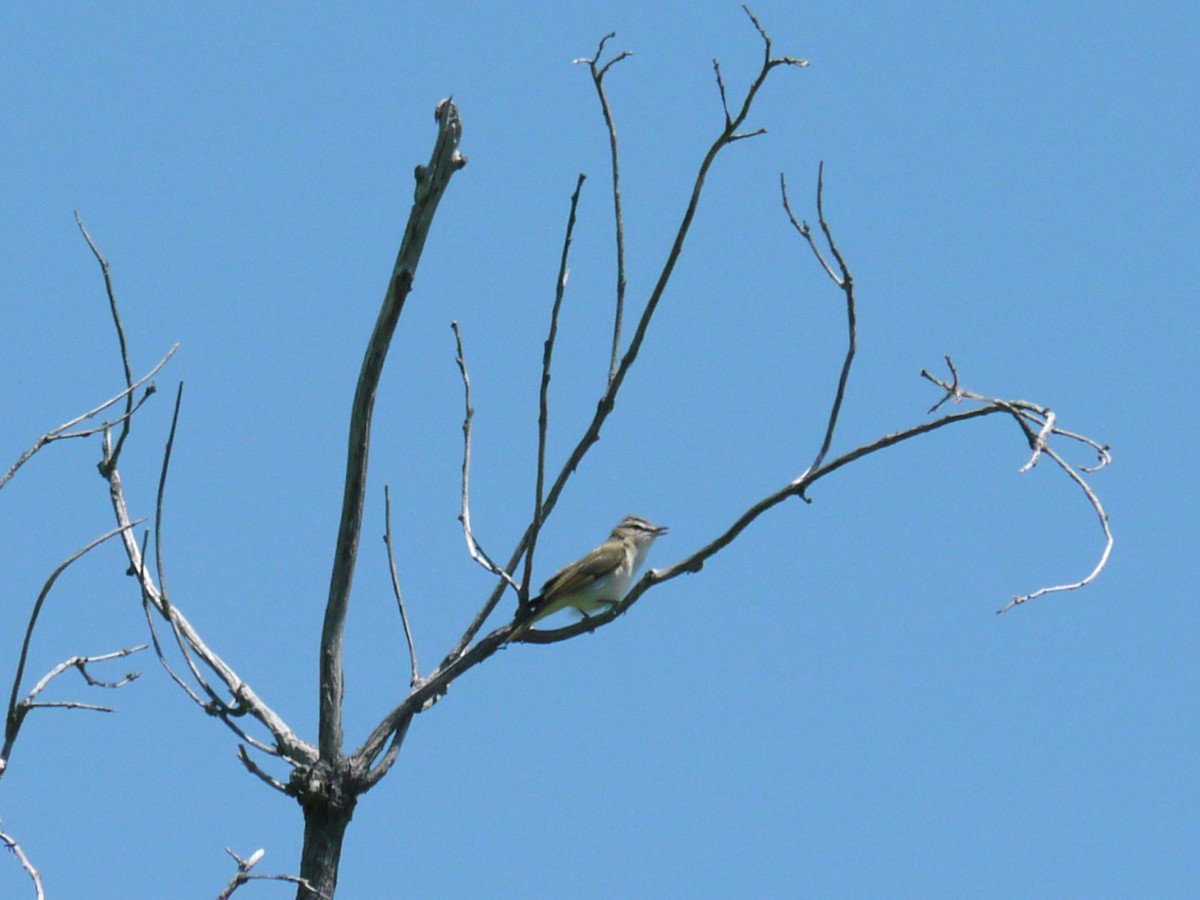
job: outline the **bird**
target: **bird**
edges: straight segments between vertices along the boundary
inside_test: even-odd
[[[612,609],[624,598],[635,576],[643,564],[654,540],[669,531],[666,526],[659,526],[640,516],[628,515],[615,527],[605,542],[575,562],[561,569],[545,583],[540,594],[530,601],[531,615],[513,631],[508,640],[515,640],[538,621],[564,609],[573,608],[587,618],[591,612]]]

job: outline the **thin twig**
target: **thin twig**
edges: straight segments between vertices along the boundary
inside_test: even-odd
[[[553,353],[557,336],[559,317],[569,274],[569,257],[582,187],[586,178],[585,173],[580,173],[570,200],[569,212],[556,280],[555,297],[552,307],[547,337],[544,343],[541,378],[539,392],[538,442],[535,483],[535,504],[531,521],[533,525],[526,553],[520,593],[521,608],[519,612],[522,616],[527,610],[537,540],[539,536],[543,513],[546,450],[548,431],[548,393],[550,384]],[[618,305],[622,301],[619,292]]]
[[[625,256],[625,237],[621,196],[618,142],[615,123],[603,84],[604,76],[613,65],[631,56],[631,51],[623,51],[599,68],[598,62],[608,40],[615,36],[615,31],[602,38],[593,59],[574,59],[575,63],[586,62],[599,99],[609,139],[616,245],[617,286],[612,346],[608,379],[610,383],[615,376],[619,360],[626,283]]]
[[[385,501],[385,533],[384,538],[394,594],[396,598],[409,653],[411,673],[410,686],[416,685],[420,679],[417,655],[399,581],[395,559],[391,523],[390,485],[385,485],[384,489]]]
[[[124,330],[120,315],[108,261],[103,255],[87,230],[77,210],[73,212],[78,226],[101,269],[111,314],[117,333],[125,380],[127,389],[133,387],[132,374]],[[105,461],[105,465],[116,465],[130,429],[129,415],[132,411],[132,392],[126,393],[126,414],[123,418],[121,434],[117,440],[111,457]]]
[[[107,712],[115,712],[114,708],[108,706],[71,701],[40,701],[36,699],[54,679],[73,667],[79,672],[89,686],[111,689],[118,689],[140,677],[138,672],[127,673],[125,677],[117,681],[107,681],[95,678],[87,671],[87,664],[95,662],[103,662],[127,656],[145,649],[147,644],[103,654],[88,656],[75,656],[58,664],[42,677],[23,699],[10,708],[7,720],[5,739],[0,751],[0,777],[7,769],[9,759],[25,717],[33,708],[63,708]]]
[[[238,751],[239,759],[247,770],[273,789],[285,794],[289,793],[288,787],[261,768],[250,757],[244,744],[239,744]]]
[[[193,677],[210,699],[206,707],[210,713],[218,713],[227,708],[200,669],[193,658],[184,636],[177,627],[175,618],[171,615],[172,605],[165,577],[162,534],[165,489],[176,435],[184,384],[179,382],[169,433],[164,449],[156,498],[156,511],[154,527],[155,564],[161,601],[159,610],[171,626],[179,650]]]
[[[177,342],[160,361],[147,374],[112,398],[50,431],[43,435],[27,450],[18,459],[0,480],[0,490],[14,477],[17,471],[34,455],[46,445],[56,440],[91,436],[129,418],[155,391],[154,385],[150,385],[130,412],[113,421],[107,421],[86,430],[77,432],[71,432],[67,430],[91,418],[125,398],[152,379],[174,354],[179,346]]]
[[[263,874],[251,874],[251,871],[265,855],[264,849],[259,849],[248,858],[244,859],[226,846],[225,851],[237,862],[238,870],[230,881],[219,894],[217,900],[227,900],[241,886],[251,880],[273,880],[282,881],[298,885],[310,893],[322,898],[330,899],[328,895],[318,890],[306,879],[299,876],[284,874],[267,875]]]
[[[164,450],[156,496],[156,511],[154,529],[155,551],[155,565],[159,587],[164,605],[169,606],[169,592],[166,584],[163,562],[162,536],[163,504],[165,489],[181,406],[184,383],[180,381],[177,387],[177,393],[170,428]]]
[[[474,412],[471,397],[470,380],[466,364],[461,334],[457,321],[452,321],[451,325],[456,341],[456,362],[460,372],[464,387],[464,418],[462,426],[464,441],[461,488],[461,504],[459,520],[462,524],[468,551],[472,559],[488,571],[503,578],[513,590],[519,594],[520,588],[510,574],[495,564],[476,540],[471,524],[469,498],[471,450],[471,428]]]

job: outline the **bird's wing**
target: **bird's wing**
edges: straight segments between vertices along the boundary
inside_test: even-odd
[[[585,589],[601,577],[613,571],[624,558],[624,550],[620,547],[611,548],[604,545],[590,552],[576,563],[561,570],[545,583],[542,590],[542,596],[555,595],[572,595]]]

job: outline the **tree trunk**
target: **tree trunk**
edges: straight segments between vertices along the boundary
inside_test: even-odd
[[[357,801],[357,792],[348,788],[351,780],[345,767],[335,767],[335,773],[330,773],[320,763],[307,773],[307,789],[302,791],[298,798],[304,810],[305,825],[300,870],[300,876],[308,885],[301,884],[297,891],[297,900],[334,900],[343,841]],[[293,783],[298,780],[294,772]],[[318,773],[326,775],[322,779]]]

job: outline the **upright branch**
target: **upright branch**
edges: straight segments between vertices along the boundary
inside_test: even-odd
[[[475,562],[493,574],[500,576],[514,591],[519,593],[519,587],[511,575],[494,563],[475,538],[471,522],[469,497],[471,454],[471,438],[474,409],[471,398],[471,384],[460,329],[457,321],[452,321],[451,325],[456,341],[456,361],[464,386],[464,417],[462,426],[464,447],[462,467],[460,520],[469,554]]]
[[[705,154],[700,164],[684,214],[660,273],[639,319],[633,336],[598,404],[592,420],[552,484],[545,501],[544,514],[548,515],[556,503],[569,478],[593,444],[598,440],[602,426],[614,408],[619,390],[638,356],[659,303],[663,297],[681,253],[699,205],[706,177],[721,150],[734,142],[750,135],[737,132],[748,116],[759,91],[774,68],[781,66],[807,67],[807,61],[790,57],[771,57],[771,39],[748,8],[744,7],[764,43],[763,65],[747,90],[737,114],[731,117],[726,106],[725,125]],[[517,552],[524,550],[527,540],[522,540]]]
[[[86,228],[77,210],[74,217],[79,228],[101,269],[112,318],[116,329],[122,361],[127,390],[133,387],[132,371],[130,366],[126,339],[112,280],[109,263],[100,251]],[[122,428],[108,463],[115,466],[118,462],[121,451],[130,429],[130,415],[133,410],[132,390],[126,392],[126,412],[122,420]]]
[[[385,485],[385,529],[384,540],[386,547],[389,569],[394,595],[396,599],[410,658],[410,687],[416,685],[420,679],[418,660],[414,642],[400,585],[395,559],[391,522],[390,486]]]
[[[580,173],[570,200],[569,214],[560,259],[547,337],[544,343],[539,398],[538,437],[535,479],[535,495],[530,537],[519,595],[523,613],[528,602],[536,544],[544,514],[545,463],[549,417],[549,392],[553,355],[557,334],[559,317],[569,275],[569,258],[581,190],[587,175]],[[624,287],[622,274],[618,290],[617,319],[618,340]],[[623,240],[619,237],[618,247],[623,247]],[[601,78],[606,66],[596,78]]]
[[[611,31],[601,39],[594,57],[575,59],[574,63],[587,63],[591,77],[599,99],[609,139],[616,246],[616,269],[617,277],[614,325],[610,360],[609,383],[615,378],[619,359],[626,283],[625,262],[625,238],[621,197],[618,143],[615,123],[603,84],[604,76],[611,67],[632,55],[631,51],[622,51],[602,66],[598,64],[607,42],[616,35]]]
[[[436,209],[452,175],[466,164],[466,158],[457,150],[462,135],[458,109],[449,98],[439,102],[434,116],[440,127],[429,165],[417,167],[413,204],[376,324],[366,349],[352,404],[342,509],[334,556],[320,647],[320,706],[318,747],[322,759],[331,760],[339,756],[342,748],[343,646],[344,626],[360,537],[367,474],[371,424],[375,395],[391,340],[413,281]]]
[[[780,175],[782,202],[789,221],[810,247],[819,263],[832,281],[844,293],[848,324],[848,348],[844,360],[823,441],[817,454],[805,474],[818,468],[824,460],[831,446],[857,347],[857,324],[853,277],[833,238],[831,230],[825,218],[823,203],[823,162],[819,164],[816,198],[819,224],[830,252],[838,266],[838,272],[834,271],[814,239],[807,221],[798,222],[791,209],[784,174]]]

